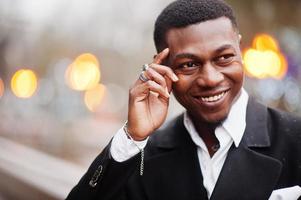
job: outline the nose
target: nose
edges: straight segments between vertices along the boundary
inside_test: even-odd
[[[217,69],[210,63],[206,64],[204,64],[199,70],[197,80],[198,84],[203,87],[211,87],[209,88],[215,87],[221,83],[224,79],[224,76],[222,72]]]

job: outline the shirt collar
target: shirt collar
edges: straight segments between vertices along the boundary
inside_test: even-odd
[[[246,112],[248,99],[249,97],[246,91],[245,91],[243,87],[239,96],[235,102],[233,104],[229,112],[228,116],[223,122],[221,125],[226,131],[234,142],[235,146],[238,147],[239,145],[245,130],[246,126]],[[203,142],[197,133],[197,132],[187,112],[185,112],[184,115],[184,125],[189,133],[194,143],[199,146],[204,146]]]

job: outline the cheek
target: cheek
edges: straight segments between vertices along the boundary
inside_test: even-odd
[[[183,93],[184,89],[182,84],[181,86],[181,83],[178,83],[179,81],[178,82],[173,84],[172,90],[175,97],[177,98],[182,95],[180,94]]]
[[[191,83],[191,81],[189,77],[184,75],[178,74],[177,75],[179,79],[176,83],[173,84],[173,89],[174,93],[178,94],[182,94],[187,92],[189,90]]]
[[[234,82],[234,83],[239,85],[242,84],[244,75],[243,67],[238,62],[235,66],[234,64],[231,68],[226,68],[224,72],[223,72],[225,75],[227,77]]]
[[[177,100],[181,105],[187,109],[192,106],[190,91],[192,87],[193,83],[193,79],[189,76],[190,77],[183,75],[180,76],[178,75],[179,80],[175,83],[173,85],[173,94]]]
[[[243,68],[244,67],[240,66],[236,68],[238,69],[233,73],[235,75],[233,75],[235,80],[238,84],[242,84],[244,77],[244,73]]]

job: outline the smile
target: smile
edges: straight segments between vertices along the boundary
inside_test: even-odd
[[[214,102],[219,100],[228,92],[226,91],[225,91],[221,93],[213,96],[201,97],[200,99],[204,102]]]

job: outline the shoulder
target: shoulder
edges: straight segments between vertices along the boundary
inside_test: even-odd
[[[256,100],[254,98],[250,98],[247,109],[247,116],[246,118],[247,126],[253,130],[268,130],[271,136],[275,137],[277,135],[280,137],[285,136],[283,137],[290,136],[297,137],[301,137],[301,117],[295,114],[269,107],[260,103]]]
[[[281,110],[270,108],[268,107],[267,109],[269,116],[271,124],[272,126],[273,124],[274,128],[280,129],[283,134],[287,133],[288,134],[297,136],[301,138],[301,117],[296,115],[296,114],[286,112]],[[274,130],[277,131],[279,130]]]
[[[290,152],[290,155],[301,155],[301,117],[294,114],[283,111],[276,109],[271,108],[267,108],[268,116],[268,127],[272,146],[276,149],[280,149],[283,151]]]
[[[281,150],[293,151],[301,153],[301,118],[291,113],[268,107],[260,103],[253,99],[251,99],[248,103],[246,121],[246,128],[245,132],[244,137],[248,144],[258,146],[262,145],[266,145],[270,146],[270,150],[275,152]]]

